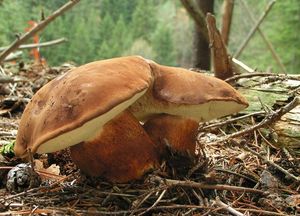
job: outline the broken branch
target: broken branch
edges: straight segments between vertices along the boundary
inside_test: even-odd
[[[59,16],[72,7],[80,1],[81,0],[71,0],[53,13],[53,14],[49,16],[44,20],[40,22],[34,27],[29,31],[24,34],[19,38],[12,43],[7,49],[0,54],[0,65],[4,60],[10,53],[14,51],[22,44],[27,40],[38,32],[45,28],[47,25],[53,21]]]
[[[216,26],[216,22],[215,18],[212,14],[208,13],[207,14],[206,19],[210,43],[210,47],[213,64],[215,77],[219,78],[223,80],[233,76],[233,67],[231,57],[228,55],[227,50],[220,33]]]
[[[35,44],[31,44],[21,45],[16,49],[28,49],[44,47],[55,45],[68,41],[67,40],[66,38],[61,38],[59,39],[54,40],[41,43]],[[8,46],[6,47],[0,47],[0,51],[3,51],[9,48]]]
[[[276,1],[274,0],[268,4],[268,5],[266,9],[262,15],[251,30],[250,31],[246,38],[238,49],[236,53],[234,55],[235,58],[238,58],[241,54],[244,49],[247,45],[250,40],[256,31],[259,27],[260,25],[264,20],[270,11],[272,7]]]

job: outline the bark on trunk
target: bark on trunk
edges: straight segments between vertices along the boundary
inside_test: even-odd
[[[222,19],[222,23],[221,34],[223,38],[223,40],[226,46],[228,46],[230,30],[232,18],[233,11],[234,5],[234,0],[224,0],[223,5]]]

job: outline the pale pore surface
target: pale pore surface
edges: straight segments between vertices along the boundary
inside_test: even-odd
[[[206,103],[197,105],[183,104],[174,104],[167,102],[158,102],[158,100],[153,98],[149,93],[147,93],[142,97],[135,103],[128,108],[138,120],[144,122],[148,120],[152,116],[163,113],[191,118],[197,121],[203,122],[231,114],[236,113],[242,110],[247,107],[245,105],[239,104],[234,101],[213,101],[213,100]]]
[[[81,142],[91,140],[100,133],[104,124],[105,124],[126,109],[145,93],[148,90],[145,90],[133,96],[133,97],[128,100],[118,105],[106,113],[85,123],[85,124],[80,127],[49,140],[44,143],[37,148],[37,153],[41,154],[44,153],[48,153],[61,150]]]

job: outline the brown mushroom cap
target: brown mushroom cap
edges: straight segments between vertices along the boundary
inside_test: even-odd
[[[141,121],[145,121],[154,115],[164,113],[192,118],[198,121],[205,121],[235,113],[247,107],[248,104],[244,97],[236,90],[227,83],[217,78],[199,73],[194,72],[181,68],[169,67],[160,65],[153,62],[149,61],[154,75],[154,83],[142,97],[129,108],[132,113]]]
[[[94,62],[78,67],[51,81],[38,91],[27,106],[22,116],[16,140],[15,150],[15,154],[20,157],[26,156],[26,151],[29,147],[32,152],[45,153],[56,151],[93,138],[101,129],[104,124],[123,111],[145,93],[152,81],[151,69],[148,63],[142,57],[124,57]]]

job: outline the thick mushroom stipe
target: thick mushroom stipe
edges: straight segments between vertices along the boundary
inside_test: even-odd
[[[125,111],[119,115],[105,125],[101,133],[92,140],[80,143],[71,147],[71,157],[75,164],[85,173],[90,176],[100,176],[112,182],[128,182],[128,181],[141,178],[144,173],[158,166],[158,156],[156,153],[156,147],[135,117],[129,111]]]
[[[159,154],[163,156],[165,153],[166,148],[166,144],[169,144],[172,149],[179,152],[187,152],[193,156],[195,155],[196,145],[196,139],[197,131],[199,124],[194,120],[178,116],[174,116],[165,114],[161,114],[154,117],[147,121],[143,126],[146,131],[155,144],[158,145]]]

